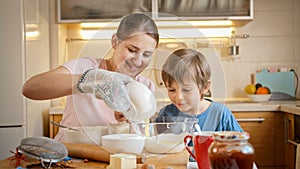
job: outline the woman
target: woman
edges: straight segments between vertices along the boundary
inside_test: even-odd
[[[124,17],[121,21],[116,33],[112,37],[111,42],[114,52],[112,57],[107,59],[97,58],[80,58],[67,62],[53,70],[37,75],[29,79],[23,86],[23,95],[30,99],[39,100],[44,100],[67,96],[67,99],[61,124],[69,126],[91,126],[111,124],[120,121],[125,120],[124,116],[110,108],[115,106],[114,101],[119,101],[118,97],[126,95],[124,89],[124,85],[131,80],[135,80],[144,83],[149,89],[154,90],[154,83],[139,74],[150,64],[152,55],[159,42],[159,36],[157,27],[155,23],[151,18],[144,14],[139,13],[135,13]],[[119,93],[115,94],[116,98],[108,98],[106,87],[113,90],[117,89]],[[63,135],[60,130],[55,139],[62,140]],[[124,110],[124,107],[117,109],[118,110]]]

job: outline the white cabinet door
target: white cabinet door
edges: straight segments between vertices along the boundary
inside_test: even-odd
[[[21,90],[25,73],[24,72],[24,35],[23,11],[22,6],[23,0],[0,0],[0,22],[1,26],[0,37],[0,77],[1,81],[0,94],[1,92],[0,111],[0,159],[2,159],[13,155],[10,151],[14,151],[19,144],[20,140],[25,137],[25,101]]]
[[[0,160],[7,158],[14,155],[9,151],[11,151],[15,152],[16,151],[16,147],[20,145],[20,141],[25,137],[25,127],[14,127],[10,128],[0,128],[0,137],[1,135],[0,143],[1,141],[0,148],[0,152],[1,150],[0,156]]]
[[[1,84],[0,91],[1,95],[0,110],[0,126],[12,126],[21,125],[25,124],[25,100],[22,94],[22,86],[25,73],[24,72],[24,64],[25,54],[24,50],[25,46],[24,41],[24,28],[22,8],[22,0],[0,0],[0,22],[1,26],[0,37],[0,74]]]

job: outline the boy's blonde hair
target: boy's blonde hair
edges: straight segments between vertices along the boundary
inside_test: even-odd
[[[165,62],[162,68],[162,78],[166,87],[170,87],[173,82],[176,82],[180,84],[184,84],[186,80],[191,80],[197,83],[199,90],[206,89],[208,89],[210,85],[211,71],[210,67],[207,61],[203,55],[203,54],[195,50],[187,48],[183,48],[175,51],[171,54],[169,56]]]

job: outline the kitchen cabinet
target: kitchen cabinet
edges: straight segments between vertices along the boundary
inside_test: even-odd
[[[212,20],[216,19],[221,20],[225,19],[230,20],[249,20],[253,19],[253,0],[236,0],[233,2],[230,0],[224,0],[220,1],[212,0],[182,0],[174,2],[174,0],[153,0],[154,8],[154,12],[157,13],[158,20],[173,20],[178,17],[183,18],[187,20],[202,20],[207,19]],[[154,7],[157,3],[157,9]]]
[[[139,1],[125,0],[120,1],[118,0],[87,0],[83,1],[79,0],[58,0],[57,2],[58,8],[57,6],[58,12],[58,23],[66,23],[92,21],[111,21],[122,17],[130,13],[135,12],[151,12],[152,5],[151,0],[137,0]]]
[[[234,112],[233,113],[236,118],[241,126],[246,132],[250,133],[250,139],[249,141],[253,146],[255,150],[255,162],[259,169],[285,169],[285,158],[284,125],[284,113],[280,112],[265,111],[259,112],[261,111],[248,111],[244,112],[242,111]]]
[[[297,143],[293,140],[295,140],[295,130],[294,125],[295,127],[294,120],[294,115],[289,113],[285,113],[286,131],[286,142],[285,146],[286,150],[286,155],[285,159],[286,161],[285,166],[286,164],[286,169],[295,169],[296,155],[296,147]]]
[[[57,9],[58,23],[78,23],[83,22],[106,21],[111,21],[122,17],[130,13],[137,12],[150,13],[155,20],[182,20],[182,18],[186,20],[253,20],[253,0],[236,0],[233,2],[230,0],[214,1],[216,0],[182,0],[178,1],[170,0],[139,0],[135,1],[129,0],[87,0],[83,1],[79,0],[57,0]]]

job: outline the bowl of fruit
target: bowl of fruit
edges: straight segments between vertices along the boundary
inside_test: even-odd
[[[271,91],[267,86],[263,86],[262,84],[258,83],[254,84],[248,84],[244,89],[249,99],[254,102],[265,102],[270,100],[271,96],[272,96]]]

